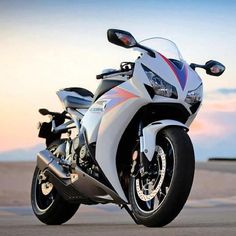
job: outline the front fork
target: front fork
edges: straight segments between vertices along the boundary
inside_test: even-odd
[[[140,146],[140,150],[139,154],[140,158],[140,172],[142,178],[145,174],[145,161],[144,146],[143,131],[142,133],[143,127],[143,122],[141,121],[139,125],[138,135],[139,139]]]
[[[139,154],[137,150],[134,151],[132,156],[133,162],[132,164],[131,175],[137,174],[135,172],[134,174],[137,164],[137,158],[139,158],[139,163],[140,163],[139,167],[139,171],[141,175],[141,177],[144,177],[146,175],[147,171],[148,161],[145,155],[144,145],[143,130],[143,124],[142,120],[139,124],[138,132],[139,144]]]

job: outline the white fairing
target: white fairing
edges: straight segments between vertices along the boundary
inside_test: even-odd
[[[113,174],[117,172],[116,161],[117,149],[121,138],[127,126],[135,114],[142,106],[147,104],[150,100],[150,98],[146,98],[144,93],[142,97],[140,93],[141,91],[136,89],[134,85],[134,80],[131,79],[118,87],[124,93],[123,95],[124,101],[118,101],[111,109],[106,112],[102,118],[98,134],[96,149],[96,158],[99,164],[102,168],[104,173],[121,198],[127,202],[127,200],[124,194],[117,174]]]
[[[103,115],[104,110],[102,101],[100,104],[97,100],[97,102],[93,104],[85,114],[81,122],[82,127],[85,127],[86,131],[86,135],[88,140],[88,143],[92,143],[97,141],[97,138],[99,126]]]
[[[144,128],[143,129],[143,150],[148,160],[151,161],[154,155],[156,144],[156,136],[159,131],[166,127],[171,126],[177,126],[185,128],[187,130],[188,130],[187,126],[186,126],[180,122],[173,120],[161,120],[157,122],[155,122],[150,124]]]
[[[71,91],[66,91],[62,89],[62,90],[57,91],[57,94],[62,104],[64,105],[64,101],[66,97],[71,96],[80,98],[85,99],[91,101],[92,101],[92,98],[89,96],[82,96],[75,92]]]
[[[116,161],[117,150],[120,139],[126,128],[136,112],[143,106],[152,101],[151,100],[144,86],[140,87],[134,79],[130,79],[106,93],[97,100],[90,108],[82,120],[82,126],[86,129],[88,141],[91,143],[96,141],[96,159],[109,181],[122,199],[127,202],[127,200],[124,194],[117,174]]]

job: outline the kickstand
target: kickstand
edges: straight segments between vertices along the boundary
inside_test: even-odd
[[[121,210],[123,207],[128,213],[134,221],[136,224],[140,224],[138,220],[133,213],[133,211],[127,206],[129,205],[123,204],[121,205],[120,206]]]

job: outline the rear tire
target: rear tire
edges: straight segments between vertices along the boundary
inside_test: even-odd
[[[150,167],[146,176],[142,177],[139,171],[140,167],[132,177],[131,175],[129,187],[129,199],[135,216],[140,224],[150,227],[161,227],[171,222],[179,213],[182,209],[189,195],[193,181],[195,164],[193,147],[190,139],[186,132],[181,127],[167,127],[158,133],[157,138],[157,147],[158,153],[156,152],[152,162],[149,163]],[[165,171],[164,176],[160,174]]]
[[[37,218],[42,222],[48,225],[59,225],[64,223],[70,219],[76,212],[79,207],[79,204],[73,204],[68,202],[62,198],[54,187],[49,185],[51,184],[47,180],[39,181],[39,176],[41,172],[38,167],[36,167],[34,173],[32,181],[31,192],[31,203],[33,211]],[[60,143],[60,141],[55,141],[47,148],[51,151],[55,150],[55,149]],[[42,184],[47,184],[50,186],[49,190],[43,190]]]

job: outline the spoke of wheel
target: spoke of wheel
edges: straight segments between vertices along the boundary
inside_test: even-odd
[[[157,209],[157,208],[159,205],[159,200],[157,196],[157,194],[152,200],[152,206],[153,204],[152,209],[153,210]]]
[[[146,206],[147,206],[149,210],[151,210],[152,204],[152,200],[148,201],[146,201]],[[144,194],[147,195],[148,195],[148,190],[144,190]]]

